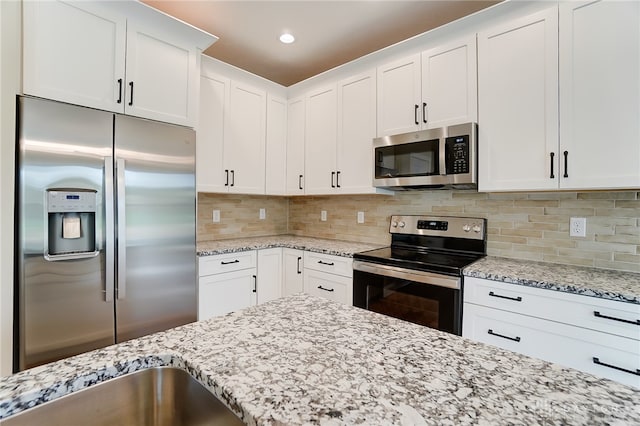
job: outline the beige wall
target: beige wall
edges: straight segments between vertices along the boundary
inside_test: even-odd
[[[300,235],[385,244],[389,243],[388,227],[390,214],[417,214],[484,217],[488,219],[488,254],[508,257],[640,272],[640,192],[592,192],[522,193],[490,194],[467,191],[418,191],[414,192],[400,192],[393,196],[372,195],[300,197],[284,198],[280,197],[240,196],[201,194],[199,200],[206,198],[207,204],[199,204],[199,240],[287,233]],[[587,217],[587,238],[568,237],[569,219],[571,217]],[[212,205],[218,205],[229,218],[217,226],[201,223],[205,219],[210,222]],[[285,219],[269,214],[269,204],[284,217],[288,203],[288,226]],[[259,207],[265,205],[268,209],[266,221],[257,221]],[[357,211],[365,211],[365,224],[356,224]],[[320,210],[326,210],[329,218],[326,222],[320,222]]]

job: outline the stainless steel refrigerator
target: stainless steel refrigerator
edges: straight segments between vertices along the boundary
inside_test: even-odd
[[[194,321],[197,315],[195,239],[195,134],[191,129],[37,98],[18,97],[18,127],[16,219],[16,314],[14,367],[16,371]]]

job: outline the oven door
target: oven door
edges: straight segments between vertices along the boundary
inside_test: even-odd
[[[358,307],[461,336],[462,303],[461,292],[462,281],[460,277],[456,277],[360,261],[354,261],[353,266],[354,271],[353,280],[353,304]]]

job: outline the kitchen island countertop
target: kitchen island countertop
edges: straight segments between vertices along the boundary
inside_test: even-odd
[[[152,366],[170,365],[185,369],[236,412],[246,424],[275,425],[320,424],[326,425],[355,424],[548,424],[631,424],[640,422],[640,391],[605,379],[364,310],[303,294],[297,294],[237,312],[126,342],[39,367],[0,379],[0,417],[5,417],[33,405],[112,377]]]

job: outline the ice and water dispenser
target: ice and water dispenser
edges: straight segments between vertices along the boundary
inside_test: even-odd
[[[96,242],[96,215],[97,191],[86,189],[49,189],[46,194],[47,214],[47,246],[45,250],[45,259],[50,260],[74,259],[94,256],[98,254],[98,248]]]

